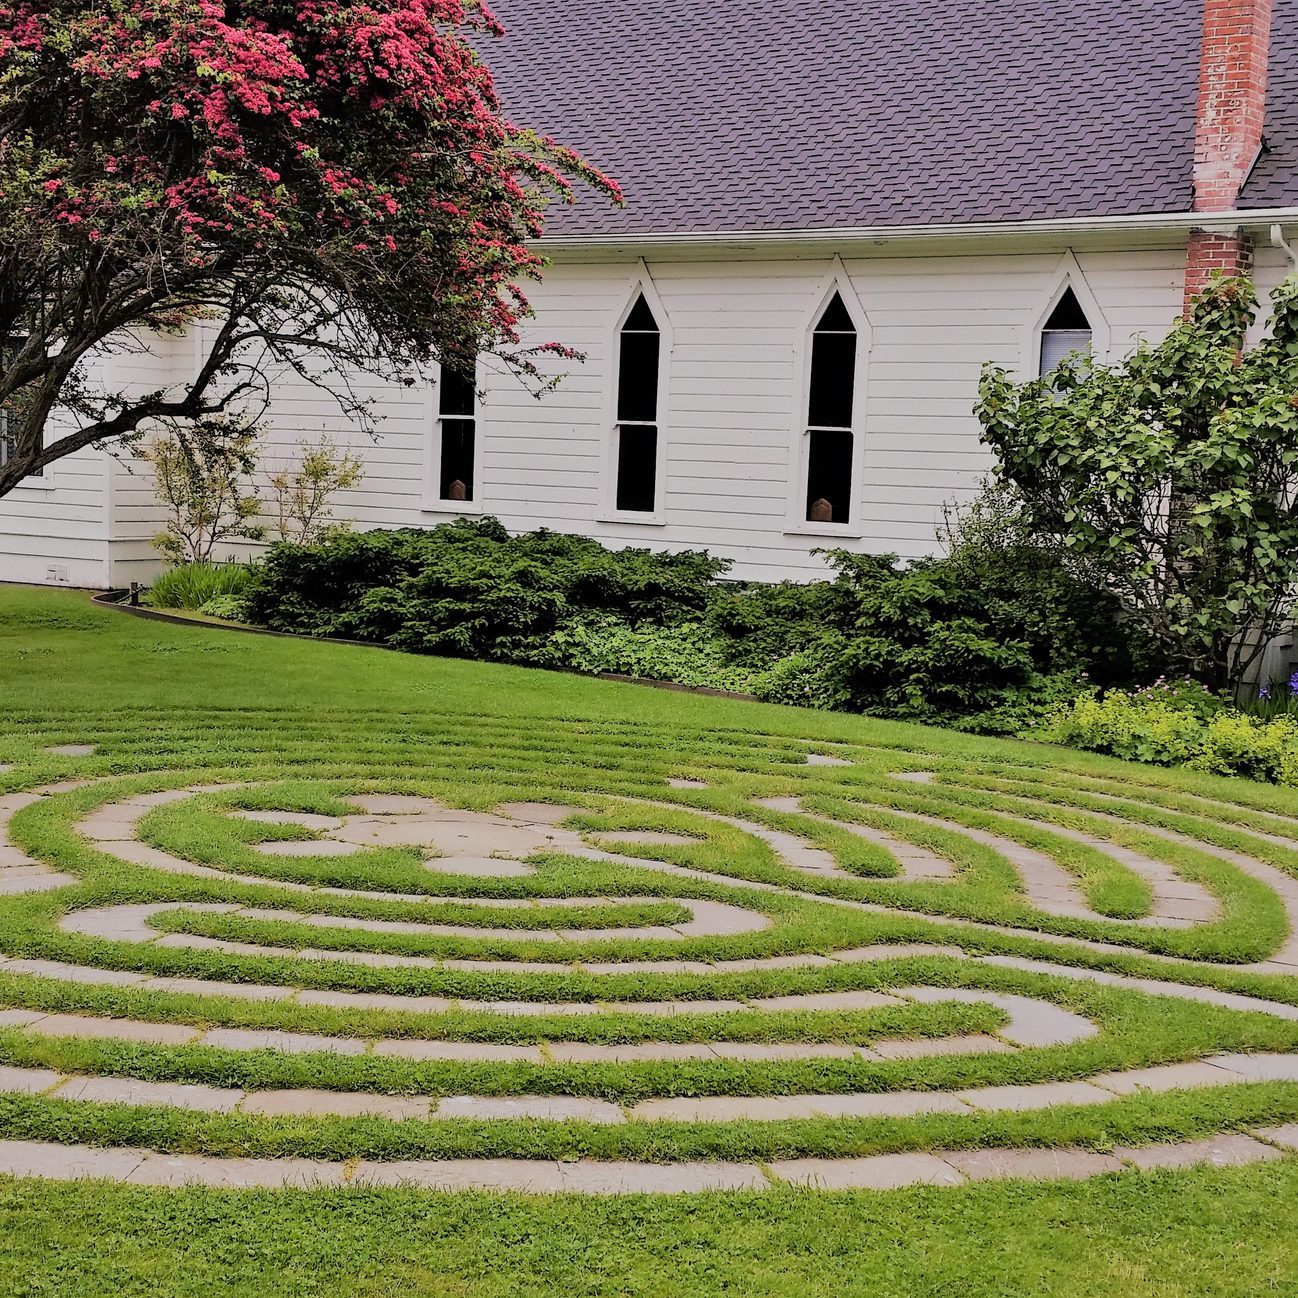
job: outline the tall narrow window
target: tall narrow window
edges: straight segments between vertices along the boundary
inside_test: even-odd
[[[0,405],[0,467],[4,467],[14,456],[16,452],[16,439],[12,413]]]
[[[1073,290],[1070,286],[1065,290],[1041,330],[1039,373],[1043,376],[1054,371],[1074,353],[1089,350],[1092,340],[1092,328]]]
[[[4,406],[0,406],[0,468],[14,458],[17,450],[18,419],[14,411]],[[27,340],[25,336],[11,336],[0,348],[0,358],[7,363],[11,361]],[[44,470],[39,467],[28,477],[44,477]]]
[[[475,499],[474,473],[476,454],[476,376],[473,370],[464,371],[443,365],[439,387],[439,429],[438,498],[450,502],[469,502]]]
[[[850,522],[854,453],[853,410],[858,335],[841,296],[836,292],[815,327],[812,338],[806,465],[806,517],[808,521],[842,523]]]
[[[618,512],[653,513],[657,506],[658,405],[661,352],[661,333],[648,303],[642,293],[637,299],[619,334],[615,445],[615,507]]]

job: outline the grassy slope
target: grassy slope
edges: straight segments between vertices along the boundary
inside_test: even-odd
[[[795,1193],[656,1200],[533,1199],[374,1192],[169,1192],[113,1187],[0,1183],[0,1267],[5,1293],[18,1298],[155,1298],[313,1298],[317,1296],[525,1298],[562,1293],[568,1298],[819,1298],[1037,1298],[1251,1298],[1294,1293],[1294,1203],[1298,1201],[1298,1163],[1103,1180],[1078,1184],[985,1186],[962,1190],[910,1190],[878,1195]]]
[[[985,1186],[968,1190],[864,1195],[787,1194],[656,1201],[538,1201],[399,1193],[330,1195],[144,1191],[114,1187],[0,1183],[0,1290],[7,1294],[403,1295],[816,1295],[1147,1295],[1284,1294],[1298,1270],[1293,1205],[1298,1196],[1298,1164],[1101,1181],[1072,1186]],[[46,717],[70,725],[80,709],[230,707],[499,715],[728,727],[950,753],[982,753],[1040,761],[1042,751],[920,728],[586,681],[581,678],[149,623],[90,608],[80,594],[0,588],[0,710],[14,726]],[[1168,774],[1168,789],[1241,797],[1240,783]],[[1121,779],[1122,764],[1075,754],[1059,755],[1070,769]],[[1256,788],[1256,806],[1286,808],[1284,797]]]

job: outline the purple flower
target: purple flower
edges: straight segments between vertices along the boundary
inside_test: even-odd
[[[1289,679],[1288,684],[1289,691],[1293,694],[1298,694],[1298,671],[1295,671]]]
[[[1264,701],[1270,699],[1270,688],[1269,684],[1263,683],[1258,688],[1257,697]]]

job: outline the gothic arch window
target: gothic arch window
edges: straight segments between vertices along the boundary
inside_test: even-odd
[[[815,523],[848,523],[852,521],[855,443],[854,424],[855,387],[859,334],[840,293],[835,292],[817,321],[811,336],[811,358],[807,409],[805,461],[806,477],[805,520]]]
[[[1091,350],[1094,330],[1072,286],[1067,286],[1049,314],[1040,331],[1038,374],[1045,375],[1057,370],[1072,354]]]
[[[658,508],[659,418],[660,385],[662,356],[662,331],[643,290],[637,296],[618,333],[613,457],[614,505],[616,512],[654,514]]]

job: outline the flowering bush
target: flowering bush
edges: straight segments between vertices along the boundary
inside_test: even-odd
[[[1110,691],[1102,695],[1084,694],[1050,714],[1040,736],[1075,747],[1158,765],[1180,765],[1206,772],[1241,776],[1279,784],[1298,785],[1298,718],[1283,715],[1269,720],[1247,715],[1190,682],[1176,685],[1161,684],[1139,692]]]
[[[192,421],[260,406],[276,362],[327,388],[360,418],[365,412],[338,368],[402,376],[424,361],[498,350],[525,366],[517,326],[529,308],[518,283],[537,277],[541,262],[527,242],[541,232],[545,204],[580,179],[616,197],[616,188],[567,149],[504,119],[479,49],[501,30],[482,0],[0,0],[0,245],[7,289],[0,297],[0,403],[10,408],[14,451],[0,470],[0,496],[28,474],[84,445],[134,436],[150,420]],[[137,394],[105,389],[83,362],[109,338],[115,349],[147,345],[148,332],[201,322],[198,372],[176,389]],[[75,428],[45,438],[49,412],[60,404],[78,414]]]

